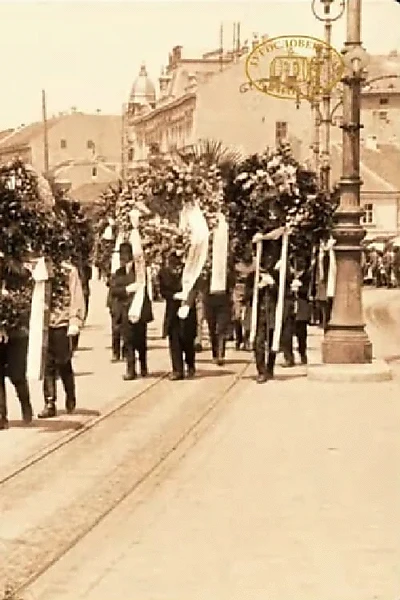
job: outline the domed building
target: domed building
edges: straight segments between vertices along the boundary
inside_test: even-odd
[[[138,76],[135,80],[132,86],[128,104],[128,112],[130,116],[134,116],[143,111],[143,108],[154,109],[156,104],[156,91],[154,85],[148,76],[146,67],[143,63]]]

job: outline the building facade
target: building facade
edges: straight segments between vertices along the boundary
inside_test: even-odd
[[[400,150],[392,147],[385,145],[376,150],[369,148],[364,145],[361,149],[360,158],[360,176],[362,181],[360,202],[365,214],[361,220],[366,231],[366,240],[380,240],[389,239],[398,235],[400,231],[400,170],[398,166],[400,162]],[[331,154],[332,182],[338,182],[341,176],[342,168],[342,147],[339,143],[332,146]]]
[[[48,120],[47,125],[49,172],[58,179],[68,179],[71,183],[72,190],[92,182],[110,182],[115,181],[120,177],[121,162],[122,116],[96,114],[92,115],[76,112],[63,114]],[[19,157],[28,162],[40,173],[45,172],[45,137],[43,123],[35,123],[12,131],[0,138],[0,162],[3,164],[14,158]]]
[[[183,149],[203,139],[214,139],[245,154],[262,151],[268,146],[275,146],[278,139],[285,138],[291,140],[300,159],[309,157],[311,140],[310,121],[310,106],[305,102],[297,109],[294,102],[271,97],[249,88],[245,72],[245,60],[250,48],[245,46],[224,54],[219,51],[206,53],[200,58],[183,58],[182,47],[176,46],[170,55],[168,64],[159,78],[158,93],[143,66],[133,86],[125,114],[124,161],[126,174],[146,162],[151,147],[155,145],[165,154],[177,149]],[[260,41],[254,38],[253,47]]]

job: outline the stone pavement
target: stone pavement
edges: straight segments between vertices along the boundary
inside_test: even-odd
[[[76,377],[78,408],[74,415],[66,415],[64,409],[64,394],[61,383],[58,381],[59,399],[58,404],[60,409],[58,418],[44,421],[35,420],[31,426],[24,427],[21,421],[19,404],[15,396],[13,387],[8,383],[7,388],[10,425],[10,430],[0,431],[0,479],[11,470],[70,432],[80,428],[84,424],[108,410],[133,396],[150,385],[157,376],[169,370],[169,358],[165,341],[160,339],[161,323],[163,304],[155,302],[154,309],[156,319],[149,327],[149,367],[152,376],[146,380],[139,379],[132,382],[125,382],[121,379],[124,372],[124,363],[110,364],[111,350],[110,320],[106,304],[106,288],[102,282],[93,281],[90,310],[87,325],[81,333],[80,347],[73,360]],[[41,410],[43,405],[41,382],[30,382],[32,401],[35,415]]]
[[[182,454],[146,483],[140,492],[129,497],[74,548],[28,589],[24,599],[47,600],[119,600],[123,598],[146,600],[327,600],[398,600],[400,593],[400,476],[400,399],[398,378],[384,383],[322,384],[308,380],[301,366],[287,372],[277,368],[277,380],[261,386],[253,384],[254,367],[225,402],[224,409],[190,451]],[[318,358],[319,334],[312,328],[312,362]]]

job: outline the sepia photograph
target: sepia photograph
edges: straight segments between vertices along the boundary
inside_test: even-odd
[[[0,0],[2,79],[0,102],[0,600],[400,600],[400,0]]]

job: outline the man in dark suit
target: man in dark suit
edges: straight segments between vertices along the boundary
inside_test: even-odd
[[[279,256],[279,247],[274,241],[263,241],[263,252],[260,267],[260,280],[257,284],[258,293],[256,334],[254,346],[254,352],[257,371],[257,382],[261,384],[269,380],[274,378],[274,370],[276,359],[276,353],[272,351],[273,338],[275,327],[275,317],[278,294],[279,280],[279,272],[274,268]],[[255,273],[254,271],[247,276],[245,291],[245,301],[251,304],[255,280]],[[267,345],[268,355],[266,361],[266,347]]]
[[[123,380],[136,380],[136,352],[139,359],[141,376],[146,377],[148,373],[147,362],[147,324],[153,320],[152,306],[147,291],[147,285],[144,294],[144,299],[138,321],[133,323],[128,313],[135,295],[138,291],[141,284],[137,280],[131,244],[124,242],[119,249],[121,266],[115,273],[110,282],[110,292],[116,323],[120,324],[125,346],[127,370]]]
[[[122,346],[122,330],[121,326],[120,303],[118,298],[112,296],[112,283],[115,276],[110,274],[107,277],[106,284],[108,288],[107,301],[107,307],[109,310],[111,318],[111,329],[112,351],[112,357],[111,362],[115,363],[120,361],[122,356],[125,360],[126,356],[125,350]]]
[[[182,279],[183,265],[176,252],[172,252],[167,259],[166,265],[161,268],[159,275],[160,294],[166,301],[166,309],[164,323],[164,329],[168,337],[172,367],[171,380],[184,380],[184,363],[186,363],[189,379],[195,376],[195,341],[197,329],[197,322],[195,302],[195,292],[191,293],[187,302],[184,306],[182,301],[175,297],[182,289]],[[183,310],[185,314],[179,314]]]
[[[294,311],[293,334],[297,337],[299,355],[300,353],[301,364],[307,364],[307,326],[311,317],[311,305],[309,301],[309,292],[310,288],[311,272],[306,260],[302,255],[296,258],[296,268],[293,273],[293,278],[291,283],[291,287],[294,297]],[[287,354],[287,359],[289,363],[294,363],[293,346],[293,335],[288,339]]]
[[[211,282],[211,272],[205,277],[204,290],[204,299],[205,315],[208,326],[213,360],[218,366],[223,366],[225,358],[226,344],[232,319],[232,301],[233,291],[236,280],[233,261],[228,258],[227,273],[227,280],[225,289],[218,292],[211,292],[210,288]]]
[[[16,262],[11,269],[7,269],[0,265],[0,277],[5,290],[14,293],[18,291],[20,296],[26,298],[25,309],[20,304],[18,324],[0,330],[0,430],[8,428],[6,391],[5,378],[8,377],[14,387],[21,406],[22,420],[27,424],[31,423],[33,415],[27,378],[27,358],[29,334],[30,301],[33,289],[33,285],[30,271]]]

